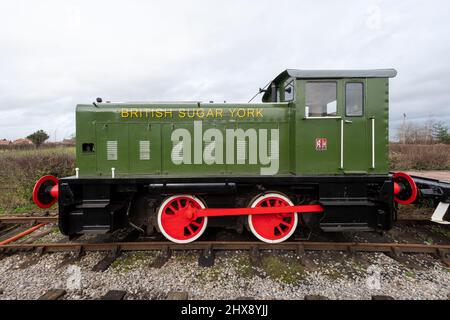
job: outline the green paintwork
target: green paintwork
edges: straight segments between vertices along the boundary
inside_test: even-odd
[[[175,129],[184,128],[194,134],[193,120],[202,120],[203,132],[210,128],[217,128],[225,135],[225,129],[279,129],[279,175],[344,174],[366,173],[371,174],[384,174],[388,172],[388,78],[355,78],[317,79],[317,81],[337,81],[337,117],[316,119],[305,118],[305,83],[315,79],[295,79],[295,101],[273,103],[269,102],[246,104],[224,103],[159,103],[139,104],[125,103],[121,104],[101,103],[96,107],[92,104],[78,105],[76,111],[77,156],[76,160],[80,176],[111,176],[111,167],[115,168],[116,176],[137,175],[187,175],[191,176],[208,175],[260,175],[261,164],[245,164],[187,164],[175,165],[171,160],[172,145],[171,134]],[[361,81],[364,85],[364,113],[362,117],[349,117],[345,115],[345,82]],[[144,115],[139,117],[121,117],[121,110],[129,109],[172,111],[171,116],[158,117],[157,113]],[[223,114],[206,118],[181,116],[183,110],[197,111],[222,110]],[[262,116],[231,116],[231,112],[234,108],[261,110]],[[107,141],[117,141],[117,160],[108,160]],[[150,141],[149,159],[140,159],[141,146],[139,141]],[[327,138],[327,150],[317,151],[315,147],[316,138]],[[375,124],[375,168],[372,167],[372,117]],[[281,88],[292,79],[288,77],[283,78],[277,77],[276,84]],[[83,143],[94,143],[94,152],[87,152],[82,150]],[[341,167],[341,121],[343,125],[343,167]],[[280,92],[281,100],[284,101],[284,92]],[[264,100],[270,100],[270,94],[265,96]]]

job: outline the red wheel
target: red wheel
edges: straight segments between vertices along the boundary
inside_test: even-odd
[[[200,200],[194,196],[190,195],[175,195],[164,200],[158,211],[157,219],[159,228],[163,235],[169,240],[176,243],[188,243],[194,241],[200,237],[206,229],[207,223],[207,217],[193,218],[191,208],[206,208],[205,204]]]
[[[414,181],[408,174],[401,172],[396,172],[393,176],[394,182],[400,186],[400,190],[394,196],[394,200],[399,203],[405,205],[412,204],[416,199],[418,194],[418,190],[416,185]]]
[[[260,240],[267,243],[279,243],[289,238],[294,232],[297,226],[298,220],[297,213],[288,213],[278,214],[251,215],[248,216],[248,224],[253,234]],[[270,193],[258,197],[250,205],[252,208],[257,207],[267,207],[292,206],[293,204],[286,196],[276,193]]]
[[[40,178],[36,183],[34,187],[32,195],[34,203],[39,207],[44,209],[49,208],[55,204],[58,199],[57,193],[58,184],[58,180],[56,177],[49,175]]]

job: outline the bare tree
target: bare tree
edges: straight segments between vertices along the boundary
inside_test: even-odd
[[[445,136],[444,132],[446,127],[443,123],[437,122],[431,118],[421,124],[416,122],[406,121],[406,116],[404,113],[404,118],[402,123],[399,127],[397,133],[397,137],[400,142],[404,144],[428,144],[439,143],[445,140]],[[440,135],[435,134],[439,130]]]

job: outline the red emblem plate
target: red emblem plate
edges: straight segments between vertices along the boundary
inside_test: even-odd
[[[315,143],[315,147],[316,151],[323,151],[327,150],[327,138],[316,138]]]

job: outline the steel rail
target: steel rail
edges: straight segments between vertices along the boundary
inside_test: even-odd
[[[38,229],[43,227],[47,224],[43,223],[40,223],[30,228],[11,237],[0,242],[0,247],[4,245],[6,245],[17,240],[26,236],[32,233]]]
[[[336,251],[359,252],[385,252],[408,253],[426,253],[444,255],[450,251],[450,244],[440,245],[413,244],[395,243],[370,243],[338,242],[317,242],[295,241],[285,242],[278,244],[268,244],[256,241],[199,241],[187,244],[180,244],[164,241],[157,241],[153,242],[124,242],[102,243],[43,243],[21,244],[11,244],[0,246],[0,252],[17,251],[25,251],[40,250],[41,252],[82,251],[137,251],[160,250],[251,250],[255,249],[264,250],[293,250],[298,252],[309,251]]]
[[[54,223],[58,222],[58,216],[0,216],[0,223],[3,224],[13,224],[32,223]]]

